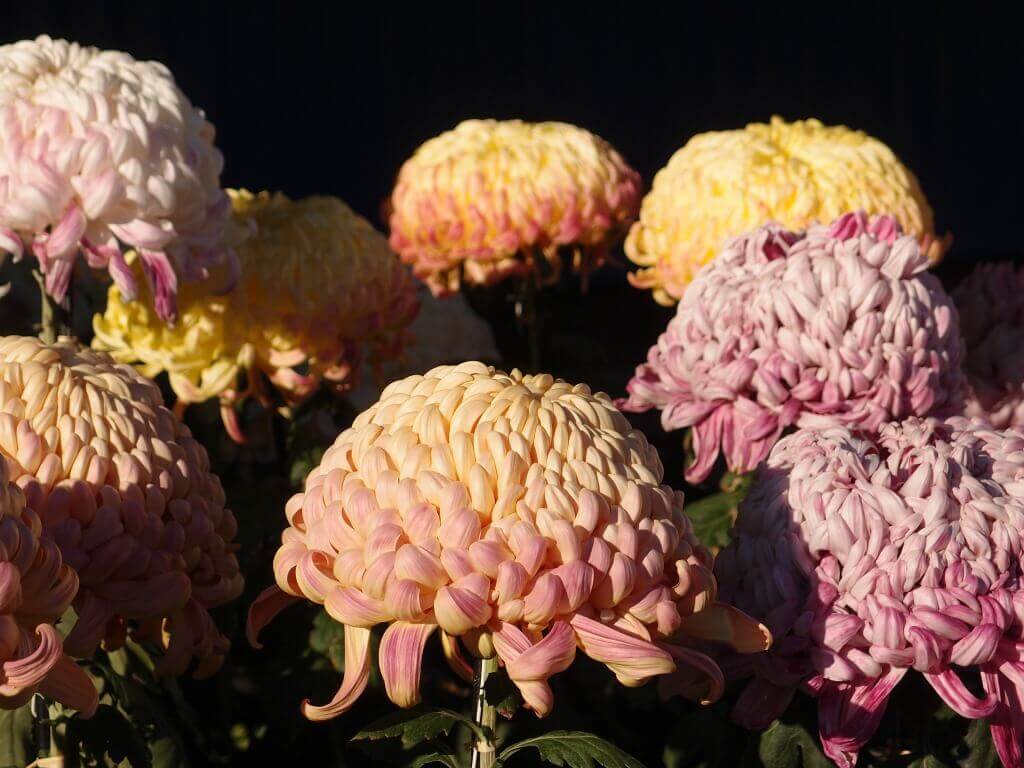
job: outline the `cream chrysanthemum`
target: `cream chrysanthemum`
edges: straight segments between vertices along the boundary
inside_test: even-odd
[[[685,667],[667,683],[671,689],[708,702],[722,693],[722,673],[700,649],[702,641],[726,642],[741,652],[762,651],[770,642],[766,629],[717,599],[709,552],[697,542],[683,508],[683,495],[661,483],[663,472],[657,453],[603,394],[544,375],[506,374],[479,363],[462,363],[394,382],[336,441],[285,510],[289,524],[274,562],[277,585],[265,591],[250,610],[250,640],[281,609],[302,598],[324,605],[331,617],[345,625],[345,677],[333,701],[320,707],[304,703],[306,717],[322,720],[345,712],[365,688],[368,679],[370,627],[387,623],[380,645],[380,668],[388,695],[400,707],[418,702],[421,658],[426,641],[439,629],[445,650],[465,668],[461,650],[501,660],[528,707],[543,717],[554,704],[547,678],[571,665],[577,649],[609,667],[623,684],[634,686]]]
[[[283,195],[242,191],[230,193],[237,224],[256,232],[237,248],[243,272],[234,292],[218,296],[197,288],[183,292],[180,321],[174,328],[166,327],[145,303],[128,303],[115,285],[109,291],[107,310],[94,318],[95,347],[110,352],[117,361],[134,363],[150,378],[167,371],[175,395],[186,404],[221,396],[229,426],[233,424],[231,406],[244,394],[262,394],[262,375],[266,377],[290,405],[302,401],[324,380],[341,390],[351,385],[361,362],[377,363],[395,357],[409,340],[406,328],[415,315],[417,305],[412,281],[381,235],[337,198],[315,197],[293,202]],[[245,373],[247,389],[240,395],[241,374]]]
[[[540,274],[557,276],[561,267],[560,247],[575,249],[574,266],[585,274],[604,261],[609,246],[637,215],[640,190],[640,177],[607,142],[581,128],[558,122],[529,123],[517,120],[469,120],[423,144],[402,167],[391,200],[391,245],[437,295],[457,291],[461,282],[490,285],[512,275]]]
[[[193,656],[199,658],[198,675],[216,670],[229,646],[207,611],[239,596],[244,585],[234,553],[235,519],[227,508],[219,480],[211,473],[207,454],[185,425],[163,406],[159,389],[130,368],[66,339],[49,346],[32,337],[0,337],[0,451],[13,481],[24,491],[27,504],[41,519],[44,536],[57,544],[65,562],[78,573],[80,587],[73,604],[79,619],[64,644],[70,654],[89,656],[101,641],[117,646],[130,624],[136,637],[162,640],[166,649],[158,670],[169,675],[183,672]]]
[[[213,144],[214,128],[177,87],[169,70],[158,62],[140,62],[123,52],[101,50],[43,36],[0,47],[0,254],[11,251],[17,259],[27,244],[38,259],[49,293],[59,300],[67,293],[75,257],[81,253],[92,268],[106,268],[126,296],[135,296],[136,278],[126,264],[122,250],[136,250],[154,294],[154,306],[161,319],[174,318],[178,281],[205,278],[209,268],[233,256],[221,242],[231,209],[218,181],[224,160]]]
[[[771,221],[791,230],[804,229],[814,222],[830,222],[848,211],[862,210],[869,214],[889,214],[897,220],[905,232],[921,239],[922,248],[932,261],[939,259],[945,243],[936,240],[932,211],[915,177],[884,143],[860,131],[841,126],[826,126],[814,119],[789,123],[776,116],[767,124],[753,123],[742,129],[699,134],[690,139],[658,174],[625,243],[628,257],[642,268],[629,277],[636,287],[652,289],[657,302],[670,305],[680,299],[687,284],[729,238]]]

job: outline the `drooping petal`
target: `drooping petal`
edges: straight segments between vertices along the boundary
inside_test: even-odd
[[[408,708],[418,703],[420,699],[419,683],[422,658],[426,641],[437,627],[437,624],[417,624],[401,621],[396,621],[388,626],[380,642],[379,663],[381,673],[389,699],[398,706]]]
[[[767,650],[771,645],[772,637],[768,628],[732,606],[722,603],[717,603],[695,613],[684,616],[680,620],[680,629],[690,637],[727,644],[739,653],[755,653]]]
[[[998,701],[994,694],[989,694],[984,699],[980,699],[970,692],[953,669],[947,668],[939,672],[925,672],[924,677],[949,707],[962,716],[966,718],[974,719],[988,717],[996,708]]]
[[[251,605],[248,614],[246,628],[246,635],[251,647],[258,649],[263,647],[258,640],[258,636],[263,627],[270,623],[282,610],[299,601],[297,597],[285,593],[278,587],[274,585],[264,590]]]
[[[676,667],[671,655],[666,651],[647,641],[608,626],[578,613],[569,620],[576,634],[580,648],[591,658],[607,665],[623,685],[632,686],[639,685],[651,677],[672,672]]]
[[[345,630],[345,669],[342,683],[332,700],[324,705],[317,706],[310,704],[308,699],[303,702],[301,707],[303,715],[314,722],[333,718],[348,710],[355,702],[365,689],[369,679],[370,665],[369,645],[371,633],[369,629],[347,626]]]
[[[98,691],[90,678],[80,666],[66,656],[61,657],[38,687],[40,693],[78,711],[82,717],[91,718],[98,706]]]
[[[855,765],[858,751],[873,736],[884,713],[890,695],[893,689],[906,673],[906,669],[891,667],[885,675],[861,685],[826,683],[820,695],[819,726],[820,736],[826,755],[842,768],[851,768]]]

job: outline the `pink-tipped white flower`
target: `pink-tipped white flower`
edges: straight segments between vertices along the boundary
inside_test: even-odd
[[[59,550],[52,542],[40,539],[42,525],[37,515],[25,506],[24,496],[19,488],[9,482],[6,462],[0,456],[0,708],[10,709],[22,706],[38,691],[80,711],[86,717],[91,716],[98,705],[98,693],[86,673],[64,655],[61,638],[53,625],[70,605],[78,589],[78,577],[62,560]]]
[[[873,438],[844,427],[801,430],[780,440],[758,473],[747,499],[741,504],[733,542],[719,556],[715,569],[724,597],[767,623],[777,640],[770,653],[736,660],[735,672],[756,674],[736,706],[737,719],[750,727],[764,727],[784,709],[799,684],[820,698],[819,725],[825,752],[841,766],[853,766],[859,750],[875,733],[893,688],[907,672],[919,672],[954,711],[966,718],[988,717],[999,754],[1005,766],[1020,766],[1024,760],[1024,665],[1024,592],[1021,579],[1024,550],[1024,432],[994,430],[982,421],[914,419],[886,425]],[[979,673],[984,694],[979,698],[963,683],[960,672]]]
[[[27,504],[41,519],[44,538],[57,544],[64,561],[76,571],[80,585],[73,604],[78,619],[64,645],[73,656],[90,656],[101,641],[116,648],[130,628],[136,638],[153,639],[166,647],[157,669],[161,674],[181,674],[195,657],[197,676],[214,672],[230,646],[214,624],[208,610],[237,597],[244,587],[232,544],[237,526],[217,477],[211,473],[207,454],[181,421],[164,406],[159,389],[128,366],[116,364],[107,355],[83,349],[67,338],[50,345],[30,337],[0,337],[0,457],[5,460],[13,482],[24,491]]]
[[[37,258],[49,293],[59,301],[67,293],[76,257],[81,254],[91,268],[105,268],[126,295],[136,295],[135,277],[123,258],[124,249],[136,250],[153,289],[156,309],[165,320],[175,317],[178,280],[205,278],[209,269],[230,255],[221,243],[231,207],[218,181],[224,160],[213,144],[214,128],[181,92],[167,68],[156,62],[141,62],[122,52],[100,50],[43,36],[0,47],[0,252],[12,252],[17,259],[27,246]]]
[[[911,416],[955,415],[962,406],[959,330],[954,306],[936,279],[925,271],[929,263],[915,237],[903,236],[895,218],[850,213],[827,225],[816,225],[801,233],[770,224],[732,240],[687,288],[674,317],[628,385],[629,397],[620,404],[629,411],[661,410],[664,429],[692,427],[695,462],[687,471],[687,480],[700,481],[710,473],[720,451],[733,472],[754,469],[787,427],[847,424],[874,431],[890,420]]]
[[[960,323],[965,345],[964,372],[966,376],[966,415],[974,417],[984,417],[995,427],[1024,427],[1024,306],[1024,269],[1015,270],[1011,263],[980,265],[951,292],[960,316]]]
[[[701,641],[724,641],[743,653],[761,650],[770,642],[765,628],[717,600],[708,551],[699,545],[682,510],[683,495],[661,484],[663,469],[655,451],[602,394],[541,375],[506,374],[479,363],[465,363],[396,381],[340,436],[286,507],[288,521],[274,565],[278,585],[265,591],[250,610],[250,640],[281,609],[302,598],[321,604],[346,629],[345,679],[333,700],[323,706],[302,705],[306,717],[322,720],[345,712],[366,687],[369,671],[369,635],[373,626],[386,623],[378,659],[388,696],[401,707],[418,702],[420,667],[425,642],[437,631],[450,658],[461,661],[463,650],[488,657],[497,654],[530,709],[545,716],[554,704],[547,678],[571,665],[577,649],[609,667],[624,685],[639,685],[654,676],[672,673],[679,663],[701,674],[680,673],[676,687],[696,698],[710,700],[720,694],[722,675],[715,663],[693,646]]]

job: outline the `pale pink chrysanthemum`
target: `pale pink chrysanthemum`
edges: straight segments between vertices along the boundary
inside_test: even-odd
[[[185,425],[163,405],[160,389],[130,368],[66,339],[49,346],[33,337],[0,337],[0,454],[6,461],[13,482],[23,489],[27,504],[41,518],[44,537],[56,542],[65,562],[77,572],[80,586],[73,604],[79,619],[64,643],[69,654],[89,656],[101,641],[115,648],[129,628],[139,639],[155,639],[166,647],[158,668],[162,674],[181,674],[196,656],[200,675],[216,671],[229,646],[207,611],[240,595],[244,584],[234,552],[235,519],[229,510],[218,478],[211,473],[207,454]]]
[[[620,405],[631,412],[659,408],[665,430],[692,427],[695,461],[685,474],[692,483],[705,479],[721,451],[731,471],[748,472],[764,458],[787,427],[848,424],[875,431],[885,422],[910,416],[955,415],[962,406],[959,327],[953,303],[927,269],[928,261],[915,237],[904,235],[893,217],[848,213],[829,225],[814,225],[805,232],[794,232],[769,224],[730,241],[687,288],[671,322],[627,386],[629,396]]]
[[[481,657],[498,656],[531,710],[545,716],[554,704],[547,678],[571,665],[577,649],[608,666],[626,686],[686,667],[668,683],[675,690],[706,701],[719,697],[724,683],[719,667],[695,645],[702,640],[727,642],[742,652],[763,650],[770,640],[764,628],[717,599],[708,551],[696,541],[683,510],[683,494],[661,484],[663,470],[656,452],[603,395],[542,375],[506,374],[477,362],[442,367],[397,381],[340,436],[286,507],[288,522],[274,566],[278,584],[264,592],[250,610],[250,640],[282,608],[302,598],[321,604],[345,629],[345,678],[333,700],[323,706],[302,705],[306,717],[323,720],[346,711],[363,691],[368,680],[370,627],[387,623],[380,645],[380,669],[389,698],[401,707],[418,702],[421,658],[427,639],[438,630],[449,657],[465,672],[464,650]]]
[[[1005,766],[1020,766],[1024,760],[1024,664],[1024,596],[1021,560],[1024,550],[1024,434],[957,417],[948,421],[915,418],[883,426],[875,437],[844,427],[802,429],[778,442],[740,507],[733,542],[717,557],[716,572],[724,597],[767,623],[777,640],[770,653],[737,659],[734,672],[756,674],[734,710],[738,720],[749,727],[764,727],[783,711],[798,684],[819,697],[819,728],[826,753],[841,766],[853,766],[859,750],[876,731],[894,686],[911,670],[919,671],[954,712],[968,718],[989,718],[996,747]],[[961,680],[960,672],[980,673],[984,696],[976,697]]]
[[[38,515],[26,507],[22,490],[9,482],[6,462],[0,460],[0,709],[12,709],[24,705],[34,693],[40,692],[78,710],[86,717],[93,715],[98,703],[98,693],[85,672],[64,655],[61,638],[54,625],[69,606],[79,587],[76,573],[63,563],[59,550],[52,542],[40,539],[41,525]]]
[[[957,286],[951,295],[958,309],[965,350],[963,366],[966,380],[966,415],[973,417],[985,417],[995,427],[1024,427],[1024,312],[1024,269],[1015,270],[1011,263],[981,264]]]
[[[205,279],[209,268],[225,260],[233,268],[233,255],[223,246],[224,230],[230,216],[230,204],[218,181],[224,160],[213,144],[214,128],[178,88],[170,72],[161,63],[137,61],[126,53],[100,50],[42,36],[0,47],[0,253],[11,252],[17,259],[28,245],[46,277],[46,290],[58,301],[67,293],[76,256],[81,254],[92,268],[105,268],[126,295],[135,297],[137,284],[122,251],[134,248],[153,288],[156,309],[165,320],[175,317],[178,279]]]

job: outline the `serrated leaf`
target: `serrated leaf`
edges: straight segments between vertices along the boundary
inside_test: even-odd
[[[422,768],[429,765],[438,764],[446,766],[449,768],[461,768],[454,756],[449,753],[443,753],[435,752],[428,754],[419,756],[407,764],[407,768]]]
[[[969,751],[967,755],[961,762],[962,768],[998,768],[1001,764],[991,734],[987,720],[982,719],[973,721],[967,734],[965,741]]]
[[[414,710],[391,713],[376,721],[353,736],[352,741],[391,739],[399,738],[403,747],[407,749],[420,743],[433,739],[442,734],[447,735],[456,723],[461,723],[472,729],[478,737],[485,738],[485,734],[479,725],[463,715],[451,710]]]
[[[567,768],[644,768],[643,764],[614,745],[593,734],[575,731],[554,731],[547,734],[522,741],[505,748],[498,757],[497,768],[505,765],[510,757],[524,749],[536,749],[541,760],[551,765]]]
[[[776,721],[761,735],[758,750],[759,756],[764,768],[830,768],[831,764],[823,754],[816,739],[800,724],[792,724]]]
[[[733,524],[734,514],[737,504],[736,498],[731,493],[719,492],[686,504],[683,511],[691,521],[697,538],[708,547],[717,548],[725,547],[730,541],[730,532]]]

